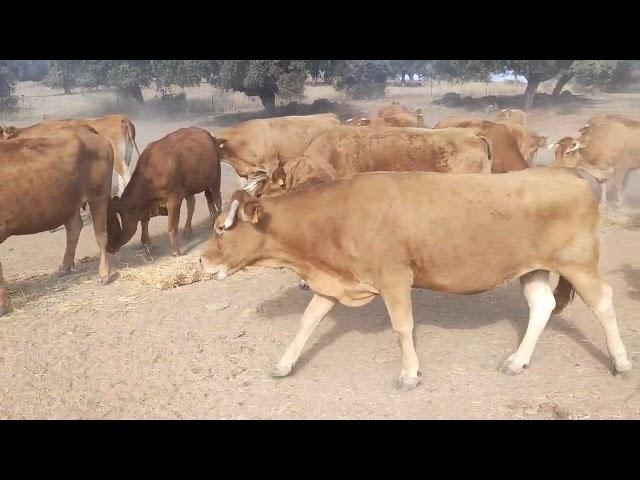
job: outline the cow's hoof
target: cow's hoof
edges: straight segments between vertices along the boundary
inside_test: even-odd
[[[510,357],[503,364],[500,369],[502,373],[513,376],[522,373],[523,370],[527,368],[527,364],[521,364],[515,361]]]
[[[309,290],[309,286],[308,285],[304,280],[300,279],[298,283],[299,288],[302,290]]]
[[[177,251],[172,251],[172,256],[177,257],[181,256],[182,255],[180,251],[179,250]]]
[[[190,238],[192,235],[193,234],[192,230],[183,230],[183,237],[186,239]]]
[[[628,360],[624,360],[626,361],[620,362],[614,366],[614,375],[620,378],[625,379],[630,377],[630,373],[632,369],[632,363]]]
[[[420,379],[416,377],[412,378],[400,377],[397,381],[397,389],[402,392],[407,392],[412,390],[416,388],[420,383]]]
[[[8,313],[12,310],[12,308],[9,304],[8,306],[4,306],[0,307],[0,317],[1,317]]]
[[[276,365],[276,367],[272,370],[271,375],[272,377],[276,378],[280,378],[288,376],[291,372],[292,370],[292,366],[280,365]]]
[[[58,277],[62,277],[66,276],[70,274],[72,269],[70,268],[66,268],[60,267],[58,271]]]

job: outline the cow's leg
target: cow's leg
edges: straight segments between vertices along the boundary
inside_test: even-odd
[[[206,198],[212,224],[215,222],[215,219],[218,212],[217,207],[214,201],[212,189],[206,189],[204,193]]]
[[[118,179],[118,196],[122,196],[123,193],[126,186],[131,179],[131,175],[128,168],[124,162],[120,154],[116,154],[115,149],[114,150],[114,159],[113,168],[117,175]]]
[[[171,194],[168,199],[167,203],[168,217],[168,229],[171,246],[171,252],[173,256],[180,256],[181,254],[178,243],[178,229],[179,225],[180,209],[183,198],[181,195],[175,194]]]
[[[600,186],[600,207],[605,208],[607,204],[607,183],[608,182],[604,181],[599,184]]]
[[[149,233],[149,224],[150,218],[147,217],[140,220],[141,228],[141,242],[145,247],[150,248],[151,246],[150,238]]]
[[[300,327],[295,337],[278,363],[272,373],[273,377],[283,377],[289,375],[298,359],[307,341],[314,329],[326,314],[332,309],[337,300],[331,298],[315,294],[305,310],[300,320]]]
[[[577,292],[583,300],[592,310],[600,322],[605,334],[607,347],[609,354],[613,360],[615,371],[619,373],[626,372],[632,369],[632,365],[627,356],[626,350],[623,344],[619,333],[613,301],[613,293],[611,287],[602,281],[597,273],[584,271],[568,277]]]
[[[615,193],[615,207],[618,208],[622,207],[623,203],[623,193],[629,171],[627,170],[618,170],[612,180],[613,186]]]
[[[195,207],[195,195],[191,195],[186,197],[187,211],[187,217],[184,228],[183,233],[183,237],[187,238],[191,237],[192,233],[192,218],[194,213]]]
[[[71,217],[64,225],[66,230],[66,248],[62,263],[59,269],[60,275],[68,274],[74,266],[74,262],[75,254],[79,238],[83,225],[80,211],[79,211]]]
[[[100,252],[99,274],[102,284],[106,284],[109,279],[109,274],[110,274],[106,248],[108,243],[107,226],[107,211],[108,199],[104,198],[97,199],[93,199],[88,201],[96,239]]]
[[[11,310],[11,304],[6,287],[2,272],[2,265],[0,262],[0,316],[3,316]]]
[[[402,368],[398,380],[398,388],[402,391],[407,391],[413,389],[420,383],[419,374],[419,364],[414,345],[413,338],[413,330],[414,322],[412,312],[411,291],[410,287],[397,287],[382,291],[382,296],[388,311],[394,331],[398,334],[402,350]]]
[[[522,276],[520,279],[524,294],[530,310],[529,321],[525,335],[518,349],[506,360],[501,369],[503,373],[514,375],[519,373],[528,366],[532,355],[538,340],[549,319],[552,312],[556,304],[549,282],[549,271],[535,271]]]

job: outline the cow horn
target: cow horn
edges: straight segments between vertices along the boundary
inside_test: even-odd
[[[245,185],[243,189],[249,193],[255,189],[259,183],[264,181],[267,179],[267,175],[263,173],[254,177]]]
[[[353,120],[353,118],[350,118],[346,120],[345,123],[351,123]]]
[[[233,200],[230,207],[227,217],[223,225],[224,229],[227,230],[232,226],[233,226],[240,204],[239,200]]]
[[[556,145],[556,143],[553,143],[549,145],[548,148],[549,150],[553,149]]]
[[[579,149],[584,148],[584,145],[583,145],[579,142],[576,141],[572,147],[573,148],[571,148],[564,153],[569,153]]]

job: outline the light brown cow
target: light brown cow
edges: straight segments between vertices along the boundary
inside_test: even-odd
[[[115,253],[132,238],[137,229],[137,223],[141,221],[142,231],[141,240],[144,245],[150,246],[148,223],[151,216],[167,214],[168,218],[168,228],[171,245],[171,251],[174,256],[180,255],[177,237],[179,223],[180,209],[183,199],[187,201],[187,218],[184,229],[185,238],[191,235],[192,229],[191,223],[195,207],[195,194],[204,191],[212,219],[221,209],[221,197],[220,193],[221,171],[218,151],[214,138],[208,131],[194,127],[180,129],[149,144],[141,154],[131,179],[122,196],[113,198],[109,205],[109,217],[108,228],[109,238],[108,251]]]
[[[115,114],[97,118],[83,119],[49,120],[23,128],[18,128],[13,126],[7,127],[0,134],[0,139],[6,139],[34,137],[49,135],[60,130],[81,125],[89,125],[110,142],[114,152],[114,170],[118,176],[118,194],[121,195],[131,176],[129,169],[133,147],[139,153],[135,140],[135,126],[128,116],[120,114]]]
[[[516,375],[529,365],[537,341],[552,312],[559,313],[577,293],[593,311],[604,329],[608,349],[618,373],[632,369],[619,334],[610,288],[599,273],[598,206],[588,184],[569,169],[539,168],[497,175],[390,172],[367,173],[298,191],[256,200],[241,190],[233,194],[230,206],[216,219],[213,236],[200,260],[203,271],[221,280],[250,265],[291,269],[303,278],[315,294],[301,318],[299,331],[272,373],[278,377],[289,375],[314,328],[337,302],[354,307],[365,305],[381,294],[402,348],[402,367],[398,380],[401,389],[411,389],[419,383],[419,367],[413,341],[412,287],[458,294],[474,294],[487,291],[519,278],[530,310],[528,328],[520,346],[502,365],[503,372]],[[557,272],[562,278],[553,294],[549,283],[549,272]]]
[[[382,118],[395,115],[399,113],[413,113],[406,107],[401,105],[397,102],[391,102],[393,104],[381,107],[377,114],[377,118]],[[419,108],[415,113],[422,113]]]
[[[297,158],[318,134],[331,129],[339,125],[339,120],[336,114],[319,114],[304,116],[289,116],[274,118],[250,120],[233,127],[228,128],[216,135],[216,142],[220,150],[222,161],[231,165],[239,176],[249,179],[262,178],[271,175],[278,166],[286,164],[290,159]]]
[[[546,147],[546,137],[539,136],[520,125],[502,122],[495,122],[473,118],[457,117],[450,117],[439,122],[435,125],[435,129],[456,127],[461,128],[468,128],[480,132],[491,141],[493,157],[492,162],[492,173],[502,173],[529,168],[532,164],[535,154],[540,147]]]
[[[347,120],[345,123],[357,126],[379,126],[402,127],[412,127],[423,128],[425,127],[423,114],[421,113],[399,112],[394,114],[383,117],[382,118],[378,117],[370,119],[365,117],[360,117],[355,120],[352,118]]]
[[[107,240],[107,207],[110,194],[113,153],[111,145],[92,128],[84,126],[67,130],[54,135],[11,140],[0,143],[0,177],[2,184],[0,191],[0,243],[13,235],[27,235],[46,231],[64,225],[66,229],[67,245],[60,271],[67,274],[74,265],[75,251],[83,224],[80,213],[81,206],[88,203],[100,252],[99,274],[103,283],[109,279],[109,267],[106,254]],[[11,309],[0,265],[0,316]]]
[[[624,115],[616,114],[604,114],[594,116],[588,119],[587,123],[581,128],[578,130],[581,134],[585,133],[590,127],[605,123],[614,122],[621,123],[629,127],[640,127],[640,120],[635,119]]]
[[[517,109],[502,109],[496,113],[495,117],[495,121],[500,122],[510,122],[525,126],[526,122],[527,115],[524,111]]]
[[[626,125],[618,121],[610,121],[602,123],[595,123],[589,122],[589,127],[583,130],[583,134],[578,138],[565,137],[554,143],[548,148],[555,148],[554,166],[564,166],[582,169],[594,177],[601,186],[601,195],[600,202],[602,206],[606,205],[607,182],[611,181],[616,197],[616,206],[620,207],[623,203],[623,195],[629,171],[640,168],[640,125],[634,126],[630,123]]]
[[[346,177],[355,173],[377,171],[426,171],[460,173],[491,173],[492,149],[487,139],[468,130],[455,128],[438,130],[413,128],[371,127],[362,128],[341,126],[318,136],[298,159],[276,170],[271,179],[266,181],[257,194],[268,195],[285,190],[305,188],[311,185]]]

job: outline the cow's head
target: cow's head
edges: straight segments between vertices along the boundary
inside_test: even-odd
[[[8,127],[3,127],[5,128],[0,127],[0,140],[9,140],[13,138],[16,138],[18,134],[18,129],[14,126],[10,126]]]
[[[526,114],[524,111],[516,109],[501,109],[496,115],[496,121],[503,122],[509,122],[516,123],[522,125],[526,124]]]
[[[527,139],[526,154],[526,158],[529,165],[532,166],[533,159],[537,152],[541,148],[547,148],[547,136],[540,136],[532,132]]]
[[[263,245],[266,240],[264,229],[265,216],[262,203],[242,190],[237,190],[231,197],[228,207],[224,209],[216,219],[214,225],[214,232],[208,243],[204,252],[200,258],[201,269],[206,274],[215,274],[217,279],[221,280],[258,260]]]
[[[599,182],[607,181],[614,173],[613,168],[609,166],[594,165],[584,158],[583,152],[587,145],[582,137],[576,140],[570,137],[565,137],[548,146],[549,149],[555,148],[555,157],[552,166],[560,166],[580,169],[586,172],[595,178]]]
[[[108,237],[107,250],[110,253],[117,253],[123,245],[125,245],[135,234],[139,220],[143,217],[155,216],[154,213],[162,216],[161,207],[156,213],[153,209],[141,213],[132,209],[126,208],[119,197],[115,196],[109,200],[107,212],[107,233]]]
[[[231,165],[236,171],[239,176],[248,177],[253,177],[265,173],[267,164],[277,163],[277,152],[273,151],[257,151],[253,142],[241,137],[231,139],[214,137],[214,141],[218,149],[220,159]]]

